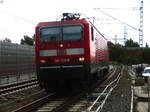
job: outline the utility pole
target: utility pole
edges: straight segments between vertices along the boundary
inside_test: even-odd
[[[140,21],[139,34],[139,43],[140,47],[143,47],[143,0],[141,0],[140,7]]]
[[[117,43],[117,35],[115,35],[115,46]]]
[[[128,27],[124,26],[124,44],[125,44],[128,38],[128,35],[127,28]]]

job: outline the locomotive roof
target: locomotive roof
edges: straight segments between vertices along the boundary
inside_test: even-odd
[[[87,20],[83,19],[84,20],[76,20],[62,21],[57,21],[45,22],[41,22],[36,26],[40,26],[38,27],[43,26],[55,25],[68,24],[90,24]]]
[[[101,32],[89,21],[85,19],[78,19],[80,20],[75,20],[61,21],[56,21],[44,22],[40,22],[37,26],[37,27],[50,26],[58,26],[56,25],[60,26],[58,25],[69,24],[89,24],[93,26],[99,33],[101,35],[102,35],[103,38],[107,40]]]

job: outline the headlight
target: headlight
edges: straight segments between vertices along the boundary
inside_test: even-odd
[[[47,61],[43,60],[40,60],[41,63],[45,63]]]
[[[81,62],[82,62],[86,59],[84,57],[80,57],[79,60]]]

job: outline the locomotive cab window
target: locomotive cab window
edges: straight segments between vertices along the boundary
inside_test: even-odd
[[[83,38],[83,30],[82,26],[78,25],[65,25],[65,26],[49,27],[45,27],[40,30],[41,36],[40,38],[41,42],[51,42],[66,41],[71,41],[82,40]]]
[[[61,32],[60,34],[60,28],[58,27],[49,27],[47,28],[42,28],[41,31],[41,42],[52,42],[59,41],[61,38],[61,34],[60,36]]]
[[[64,27],[63,28],[63,40],[66,41],[80,40],[84,37],[81,35],[83,35],[82,31],[83,33],[82,28],[81,26],[66,26]]]

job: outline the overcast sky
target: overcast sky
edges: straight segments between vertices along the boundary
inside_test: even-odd
[[[33,36],[33,35],[35,31],[35,27],[38,22],[49,21],[54,21],[64,12],[75,12],[82,13],[87,16],[90,17],[95,17],[95,23],[99,24],[100,26],[99,30],[104,34],[106,35],[106,38],[110,39],[115,37],[115,35],[119,38],[123,39],[124,35],[124,27],[125,25],[120,23],[120,22],[112,20],[113,19],[103,14],[102,12],[93,10],[93,8],[102,8],[99,10],[101,10],[110,15],[134,27],[138,29],[139,27],[139,15],[140,13],[138,9],[140,5],[140,0],[0,0],[0,39],[4,39],[6,37],[12,40],[13,43],[20,43],[21,38],[23,38],[23,35]],[[150,0],[144,0],[144,39],[143,46],[145,46],[145,42],[147,42],[150,47],[149,29],[150,21],[149,23],[150,17],[149,18],[150,4]],[[138,31],[137,31],[132,28],[127,26],[127,28],[128,38],[132,38],[133,40],[138,42],[139,40],[139,35]],[[111,8],[113,9],[108,9]]]

